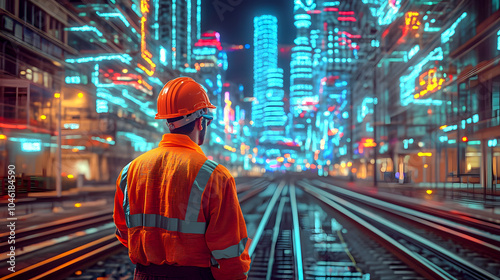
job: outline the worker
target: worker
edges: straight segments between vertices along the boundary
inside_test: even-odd
[[[122,169],[117,179],[113,218],[117,228],[116,235],[119,241],[127,247],[131,261],[136,265],[134,279],[246,279],[251,260],[247,251],[251,241],[248,237],[245,221],[238,201],[234,178],[225,167],[207,158],[200,147],[204,142],[207,129],[213,119],[210,111],[216,108],[210,101],[206,92],[202,86],[190,78],[181,77],[172,80],[165,84],[158,97],[156,119],[166,119],[170,133],[164,134],[158,148],[149,151],[133,160]]]

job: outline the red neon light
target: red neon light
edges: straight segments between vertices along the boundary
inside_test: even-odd
[[[349,38],[361,38],[361,35],[352,35],[352,34],[345,31],[341,31],[343,32],[338,32],[338,34],[342,35],[342,34],[348,37]]]
[[[339,41],[339,45],[347,45],[351,50],[355,49],[359,49],[359,45],[356,45],[354,48],[352,45],[352,40],[348,39],[344,38],[346,37],[341,37],[337,40]]]
[[[320,14],[321,12],[321,10],[311,10],[307,11],[307,14]]]
[[[353,15],[356,13],[353,11],[339,11],[339,15]]]
[[[335,12],[339,10],[338,8],[328,7],[330,8],[324,8],[323,11],[328,12]]]
[[[230,83],[226,83],[228,82],[224,83],[223,82],[223,87],[229,87],[230,85]]]
[[[383,38],[385,38],[389,32],[389,28],[388,28],[383,32],[382,37]]]
[[[347,21],[356,22],[357,20],[353,17],[338,17],[338,20],[341,21]]]
[[[0,123],[0,127],[4,128],[15,129],[27,129],[27,125],[14,125],[2,123]]]
[[[222,47],[220,41],[216,39],[199,39],[198,42],[195,43],[195,46],[200,47],[206,46],[207,47],[215,47],[219,50],[222,50]]]
[[[202,37],[210,37],[215,38],[220,41],[220,34],[218,32],[214,31],[212,32],[206,32],[202,33]]]
[[[326,21],[323,23],[324,31],[327,31],[328,23]]]

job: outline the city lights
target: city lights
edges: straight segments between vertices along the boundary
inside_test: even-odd
[[[41,28],[28,21],[21,5],[6,13],[1,32],[7,41],[5,58],[12,56],[12,64],[1,64],[7,86],[0,87],[5,96],[0,121],[0,148],[8,159],[30,156],[24,171],[40,177],[41,169],[34,163],[61,161],[61,173],[55,168],[46,168],[47,177],[60,174],[77,176],[84,169],[89,180],[108,180],[109,174],[117,174],[115,154],[125,161],[156,147],[166,129],[164,122],[156,120],[156,97],[165,83],[176,76],[192,77],[200,83],[217,109],[202,148],[207,157],[226,166],[232,174],[258,176],[263,172],[305,172],[320,176],[342,176],[353,180],[374,178],[374,183],[390,175],[392,182],[417,184],[442,183],[446,189],[450,175],[459,177],[465,172],[488,169],[486,176],[498,176],[498,113],[500,109],[495,67],[500,48],[500,32],[490,16],[496,14],[499,6],[494,4],[478,8],[476,2],[436,1],[370,0],[354,1],[330,1],[296,0],[288,2],[290,10],[275,11],[264,8],[253,14],[254,4],[238,6],[235,1],[217,1],[207,6],[219,14],[223,3],[236,10],[220,24],[234,28],[215,30],[208,20],[202,27],[201,18],[209,15],[200,0],[179,1],[139,0],[126,4],[113,0],[96,4],[83,5],[73,2],[58,6],[63,18],[78,19],[61,22],[42,1],[33,2],[46,26]],[[82,167],[97,156],[100,168]],[[286,34],[287,41],[282,41],[281,33]],[[236,30],[240,23],[247,29]]]

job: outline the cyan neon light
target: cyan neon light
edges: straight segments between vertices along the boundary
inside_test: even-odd
[[[153,4],[155,8],[154,9],[154,22],[153,27],[155,31],[155,37],[154,35],[155,40],[159,40],[159,0],[153,0]]]
[[[488,140],[488,147],[496,147],[498,143],[498,140],[496,139],[491,139],[493,140]]]
[[[81,31],[83,32],[88,31],[96,33],[99,37],[102,37],[103,35],[103,33],[99,31],[96,27],[87,25],[79,27],[73,27],[65,28],[66,30],[71,31]]]
[[[66,129],[74,130],[75,129],[79,129],[80,127],[81,126],[77,123],[66,123],[62,126]]]
[[[160,46],[160,61],[162,64],[163,65],[168,65],[167,58],[167,50],[162,46]]]
[[[142,8],[143,6],[141,2],[140,9],[135,3],[131,5],[132,12],[133,11],[134,11],[138,17],[142,17],[144,15],[140,12],[142,12]]]
[[[155,84],[159,86],[163,86],[164,85],[158,77],[149,77],[148,80],[153,84]]]
[[[36,152],[41,151],[41,142],[24,142],[22,143],[21,144],[21,150],[24,152]]]
[[[387,25],[391,23],[398,17],[398,13],[401,6],[401,0],[395,0],[393,1],[382,1],[380,4],[380,8],[376,9],[377,8],[371,9],[370,7],[370,11],[374,17],[378,18],[378,24],[381,25]]]
[[[118,60],[124,63],[129,64],[132,59],[130,55],[126,54],[112,54],[108,55],[102,55],[90,57],[82,57],[75,59],[66,59],[65,61],[68,63],[78,63],[97,62],[109,60]]]
[[[449,41],[450,38],[455,34],[455,30],[459,23],[467,16],[467,12],[465,12],[452,24],[453,25],[441,34],[441,40],[442,44],[443,44]]]
[[[429,22],[426,22],[424,25],[424,31],[427,32],[439,32],[441,29],[441,27],[431,27]]]
[[[458,129],[458,126],[456,125],[450,125],[452,126],[447,126],[444,128],[443,129],[444,133],[445,132],[453,131]]]
[[[124,108],[128,108],[128,106],[123,98],[113,96],[109,91],[103,88],[98,88],[96,94],[97,97],[104,99],[112,103],[120,106]]]
[[[201,37],[201,0],[197,0],[197,37],[196,37],[198,41]]]
[[[500,50],[500,29],[497,33],[497,50]]]
[[[422,71],[423,66],[425,66],[429,61],[443,60],[443,51],[441,47],[438,47],[432,51],[423,59],[419,63],[414,66],[412,71],[408,75],[400,77],[400,101],[402,106],[406,106],[411,103],[420,104],[428,104],[430,101],[432,104],[432,99],[415,99],[414,97],[415,87],[416,89],[415,80],[418,78]],[[441,101],[437,103],[443,103]]]
[[[445,142],[449,140],[447,136],[440,136],[439,139],[440,142]]]
[[[128,22],[126,18],[121,12],[105,13],[101,13],[98,11],[96,11],[96,14],[101,17],[107,18],[111,18],[116,17],[120,19],[124,24],[126,27],[130,27],[130,23]],[[134,31],[135,31],[134,27],[133,30]]]
[[[408,60],[409,60],[420,50],[420,46],[418,45],[414,45],[416,46],[412,47],[408,53]]]
[[[81,79],[80,76],[66,76],[65,79],[65,83],[68,84],[79,84],[81,83]]]
[[[109,112],[108,101],[100,99],[96,99],[96,112],[99,113],[107,113]]]
[[[316,1],[310,0],[304,0],[306,1],[298,0],[294,0],[294,11],[299,10],[297,9],[303,8],[306,12],[312,10],[314,10],[316,7],[316,3],[313,3]]]
[[[328,1],[330,2],[325,2],[323,3],[323,7],[331,7],[338,6],[340,5],[340,1]]]
[[[140,106],[142,112],[148,116],[154,118],[156,114],[156,111],[151,108],[150,109],[151,102],[144,102],[140,100],[139,100],[131,95],[130,95],[126,89],[123,89],[122,91],[122,95],[126,98],[130,100],[136,104]]]
[[[84,150],[87,148],[84,146],[79,146],[65,145],[61,145],[61,149],[70,150],[76,149],[80,150]],[[57,148],[59,146],[55,143],[43,143],[42,145],[45,147]],[[68,139],[70,138],[66,137],[64,137]]]
[[[419,105],[423,105],[427,106],[432,105],[440,106],[444,103],[443,102],[442,100],[435,100],[430,98],[428,99],[416,99],[412,101],[413,103],[414,104]]]
[[[481,141],[479,140],[473,140],[475,141],[470,141],[469,140],[468,145],[480,145],[481,143]]]
[[[101,138],[97,136],[92,136],[91,139],[99,142],[111,145],[115,145],[117,143],[114,140],[108,141],[105,139]]]

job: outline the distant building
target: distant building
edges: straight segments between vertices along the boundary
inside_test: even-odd
[[[154,13],[158,13],[155,19],[155,28],[158,29],[158,33],[155,33],[155,40],[160,40],[160,44],[164,47],[166,64],[173,69],[178,69],[182,71],[185,69],[194,68],[193,50],[193,46],[201,37],[201,0],[160,0],[154,2],[159,4],[158,10]]]
[[[283,86],[283,69],[278,68],[278,59],[277,18],[269,15],[263,15],[254,18],[254,102],[252,108],[252,115],[253,125],[260,141],[270,143],[276,143],[283,140],[284,134],[284,128],[286,121],[286,116],[284,112],[284,106],[283,99],[284,95]]]

